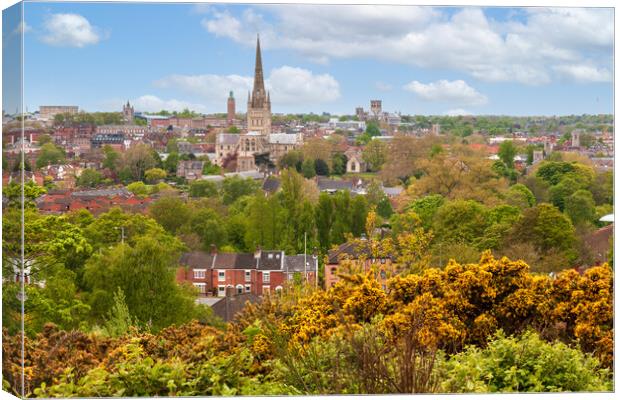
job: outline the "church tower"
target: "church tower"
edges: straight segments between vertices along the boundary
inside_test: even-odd
[[[227,122],[228,126],[232,126],[234,122],[235,116],[235,100],[233,95],[233,91],[230,91],[229,96],[227,102]]]
[[[248,132],[257,132],[261,135],[268,135],[271,131],[271,106],[269,93],[265,91],[260,44],[260,40],[257,34],[257,40],[255,66],[255,71],[253,89],[251,94],[248,98],[247,117],[247,126]]]
[[[126,122],[130,124],[134,123],[133,122],[134,116],[134,110],[133,106],[130,105],[129,101],[127,101],[127,104],[123,106],[123,117]]]

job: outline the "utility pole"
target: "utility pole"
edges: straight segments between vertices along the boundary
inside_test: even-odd
[[[307,232],[304,232],[304,277],[307,284],[307,242],[306,244],[307,238]]]
[[[120,228],[121,234],[121,244],[124,244],[125,235],[124,232],[124,227],[122,226],[120,227],[115,227],[115,229],[119,230]]]

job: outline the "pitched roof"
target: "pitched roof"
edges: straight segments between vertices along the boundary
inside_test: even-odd
[[[192,251],[194,252],[183,253],[179,262],[182,265],[188,266],[192,268],[211,268],[213,261],[214,257],[209,253],[202,251]]]
[[[311,255],[297,254],[299,255],[284,256],[284,270],[288,272],[316,272],[318,267],[318,258],[315,258]],[[308,262],[308,266],[304,266],[304,261]]]
[[[278,133],[269,134],[268,141],[271,144],[288,144],[293,145],[297,144],[297,142],[298,138],[296,134]]]
[[[236,145],[239,141],[240,135],[238,134],[221,133],[217,135],[217,144],[224,145]]]
[[[280,187],[280,181],[278,178],[274,177],[268,177],[263,183],[262,190],[271,193],[275,193]]]
[[[353,183],[351,181],[337,180],[327,179],[319,177],[317,181],[317,185],[320,191],[333,190],[348,190],[352,191],[353,187]]]
[[[281,270],[283,264],[283,260],[284,252],[276,250],[263,250],[260,254],[258,269],[261,270]]]

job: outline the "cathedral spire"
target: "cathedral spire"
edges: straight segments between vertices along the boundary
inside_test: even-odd
[[[256,97],[259,92],[264,95],[265,90],[264,85],[263,73],[261,53],[260,46],[260,39],[257,33],[256,57],[255,64],[255,71],[253,93],[253,97]]]

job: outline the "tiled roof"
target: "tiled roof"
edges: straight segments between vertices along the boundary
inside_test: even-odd
[[[180,265],[188,266],[192,268],[212,268],[213,259],[214,257],[209,253],[201,251],[195,251],[191,252],[182,254],[180,261]]]
[[[240,136],[239,134],[234,134],[222,133],[217,135],[217,144],[224,145],[235,145],[238,143]]]
[[[286,144],[295,145],[297,142],[297,135],[295,134],[279,133],[273,133],[275,134],[270,134],[268,140],[270,144]]]
[[[281,270],[282,268],[284,252],[275,250],[268,251],[266,250],[261,251],[261,256],[259,261],[259,265],[258,270]]]
[[[284,261],[284,270],[288,272],[316,272],[318,265],[318,258],[315,258],[311,255],[305,255],[301,254],[297,255],[285,256]],[[304,267],[304,261],[308,263],[308,265]]]

